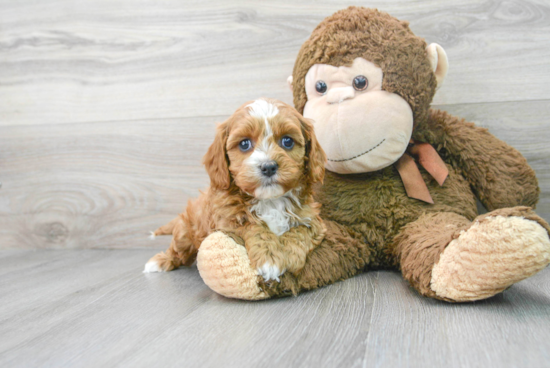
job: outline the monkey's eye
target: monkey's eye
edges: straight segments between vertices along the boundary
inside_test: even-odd
[[[360,76],[356,76],[353,81],[353,86],[355,90],[361,91],[366,89],[368,85],[368,81],[366,77],[362,75],[358,75]]]
[[[247,138],[247,139],[242,140],[239,144],[239,148],[242,152],[246,152],[250,150],[252,148],[252,144],[251,140]]]
[[[327,86],[325,82],[321,80],[319,80],[318,82],[317,80],[315,87],[317,92],[322,95],[326,93],[327,89]]]
[[[280,145],[284,148],[288,150],[292,149],[294,146],[294,141],[291,137],[285,136],[281,139],[281,141]]]

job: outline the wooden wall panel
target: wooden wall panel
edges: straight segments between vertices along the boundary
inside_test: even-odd
[[[171,118],[229,114],[244,101],[265,95],[291,102],[291,96],[285,82],[301,44],[323,18],[348,5],[347,1],[300,2],[287,0],[274,2],[240,1],[153,1],[112,0],[92,1],[61,0],[36,2],[5,1],[0,7],[0,125],[43,124]],[[544,1],[470,1],[454,5],[444,1],[417,2],[401,1],[361,1],[355,3],[379,8],[410,22],[414,32],[432,42],[440,43],[447,51],[451,66],[447,82],[436,97],[435,104],[445,104],[550,99],[548,64],[550,57],[550,5]]]
[[[209,183],[200,161],[212,139],[215,123],[223,120],[245,101],[266,95],[291,103],[291,94],[285,82],[300,46],[318,22],[349,3],[342,1],[283,1],[260,3],[253,1],[93,1],[60,0],[35,2],[7,1],[0,4],[0,216],[0,248],[54,248],[139,247],[166,244],[166,239],[148,243],[145,234],[180,211],[187,200]],[[550,221],[549,121],[550,81],[550,6],[545,1],[464,1],[458,5],[447,2],[372,1],[356,3],[380,8],[411,22],[411,28],[430,42],[437,42],[447,50],[451,67],[447,79],[435,98],[434,104],[486,127],[524,153],[537,172],[542,190],[539,212]]]

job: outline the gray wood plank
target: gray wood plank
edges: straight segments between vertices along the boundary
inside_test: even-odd
[[[155,250],[29,250],[0,252],[0,269],[12,263],[20,263],[22,256],[37,267],[14,270],[0,279],[0,365],[7,367],[49,366],[92,367],[105,366],[138,367],[162,366],[241,367],[257,366],[276,367],[392,366],[407,367],[488,367],[547,366],[550,344],[548,333],[550,325],[550,270],[546,269],[534,277],[515,285],[503,294],[483,302],[456,305],[423,298],[410,288],[397,272],[381,271],[366,273],[319,290],[288,298],[258,302],[248,302],[226,299],[212,292],[202,283],[195,266],[164,274],[141,274],[142,265]]]
[[[337,361],[345,358],[361,344],[360,337],[369,322],[369,306],[372,302],[371,288],[363,278],[352,279],[347,288],[326,288],[324,293],[310,293],[301,298],[304,302],[291,314],[287,312],[299,299],[289,298],[261,303],[250,303],[225,299],[212,293],[202,282],[195,267],[166,274],[141,274],[140,268],[152,253],[147,251],[45,251],[29,253],[30,257],[54,254],[63,264],[51,263],[47,270],[40,270],[21,279],[22,271],[0,284],[1,293],[22,307],[14,314],[12,305],[2,305],[0,313],[4,335],[11,337],[0,341],[0,363],[27,365],[111,366],[117,364],[125,366],[143,366],[185,361],[190,366],[219,366],[221,362],[245,363],[269,361],[281,362],[298,359],[308,360],[307,352],[324,341],[327,361]],[[279,342],[279,350],[267,349],[259,356],[253,353],[249,346],[266,338],[266,330],[272,335],[266,346]],[[365,325],[356,331],[336,331],[340,325]],[[359,344],[343,345],[334,350],[328,348],[342,338]],[[76,264],[72,257],[80,253],[85,264]],[[272,316],[282,316],[282,325],[274,324]],[[12,289],[26,289],[25,295],[14,294]],[[49,273],[57,274],[57,281],[48,278]],[[65,264],[75,264],[69,270],[64,269]],[[31,294],[36,295],[31,301],[24,297]],[[23,279],[32,280],[36,283],[31,285]],[[172,343],[178,348],[165,348]],[[88,262],[91,257],[99,262]]]
[[[149,0],[141,1],[138,6],[132,0],[82,2],[74,0],[62,0],[53,2],[33,2],[3,1],[0,8],[0,124],[5,125],[66,123],[221,115],[229,114],[244,101],[264,95],[291,102],[291,96],[285,82],[301,44],[323,18],[350,4],[346,1],[335,0],[316,2],[288,0],[273,2],[243,0],[228,2],[219,0],[178,2]],[[550,75],[547,64],[550,54],[550,7],[547,1],[463,1],[458,4],[441,1],[401,1],[359,2],[364,5],[380,8],[400,18],[410,20],[412,30],[430,42],[438,42],[447,50],[451,66],[447,80],[436,97],[436,103],[445,104],[550,99]]]
[[[550,356],[547,344],[550,326],[550,298],[549,291],[550,271],[547,269],[529,279],[515,285],[505,292],[485,301],[463,304],[448,304],[421,298],[405,282],[398,273],[388,272],[379,272],[379,291],[374,307],[371,329],[368,339],[363,366],[398,367],[424,367],[428,366],[465,367],[547,367]]]

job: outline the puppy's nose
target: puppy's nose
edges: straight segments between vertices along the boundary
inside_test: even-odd
[[[271,177],[272,176],[276,173],[278,168],[278,164],[274,161],[269,161],[261,164],[260,168],[263,175],[267,177]]]

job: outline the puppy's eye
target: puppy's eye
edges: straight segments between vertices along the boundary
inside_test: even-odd
[[[366,77],[362,75],[358,75],[360,76],[356,76],[353,81],[353,86],[355,90],[361,91],[366,89],[368,85],[368,81]]]
[[[322,95],[326,93],[327,89],[327,86],[325,82],[321,80],[319,80],[318,82],[317,80],[315,87],[317,92]]]
[[[290,137],[286,136],[281,139],[281,146],[286,149],[289,150],[293,148],[294,146],[294,140]]]
[[[252,144],[251,140],[247,138],[247,139],[242,140],[239,144],[239,148],[242,152],[246,152],[250,150],[252,148]]]

